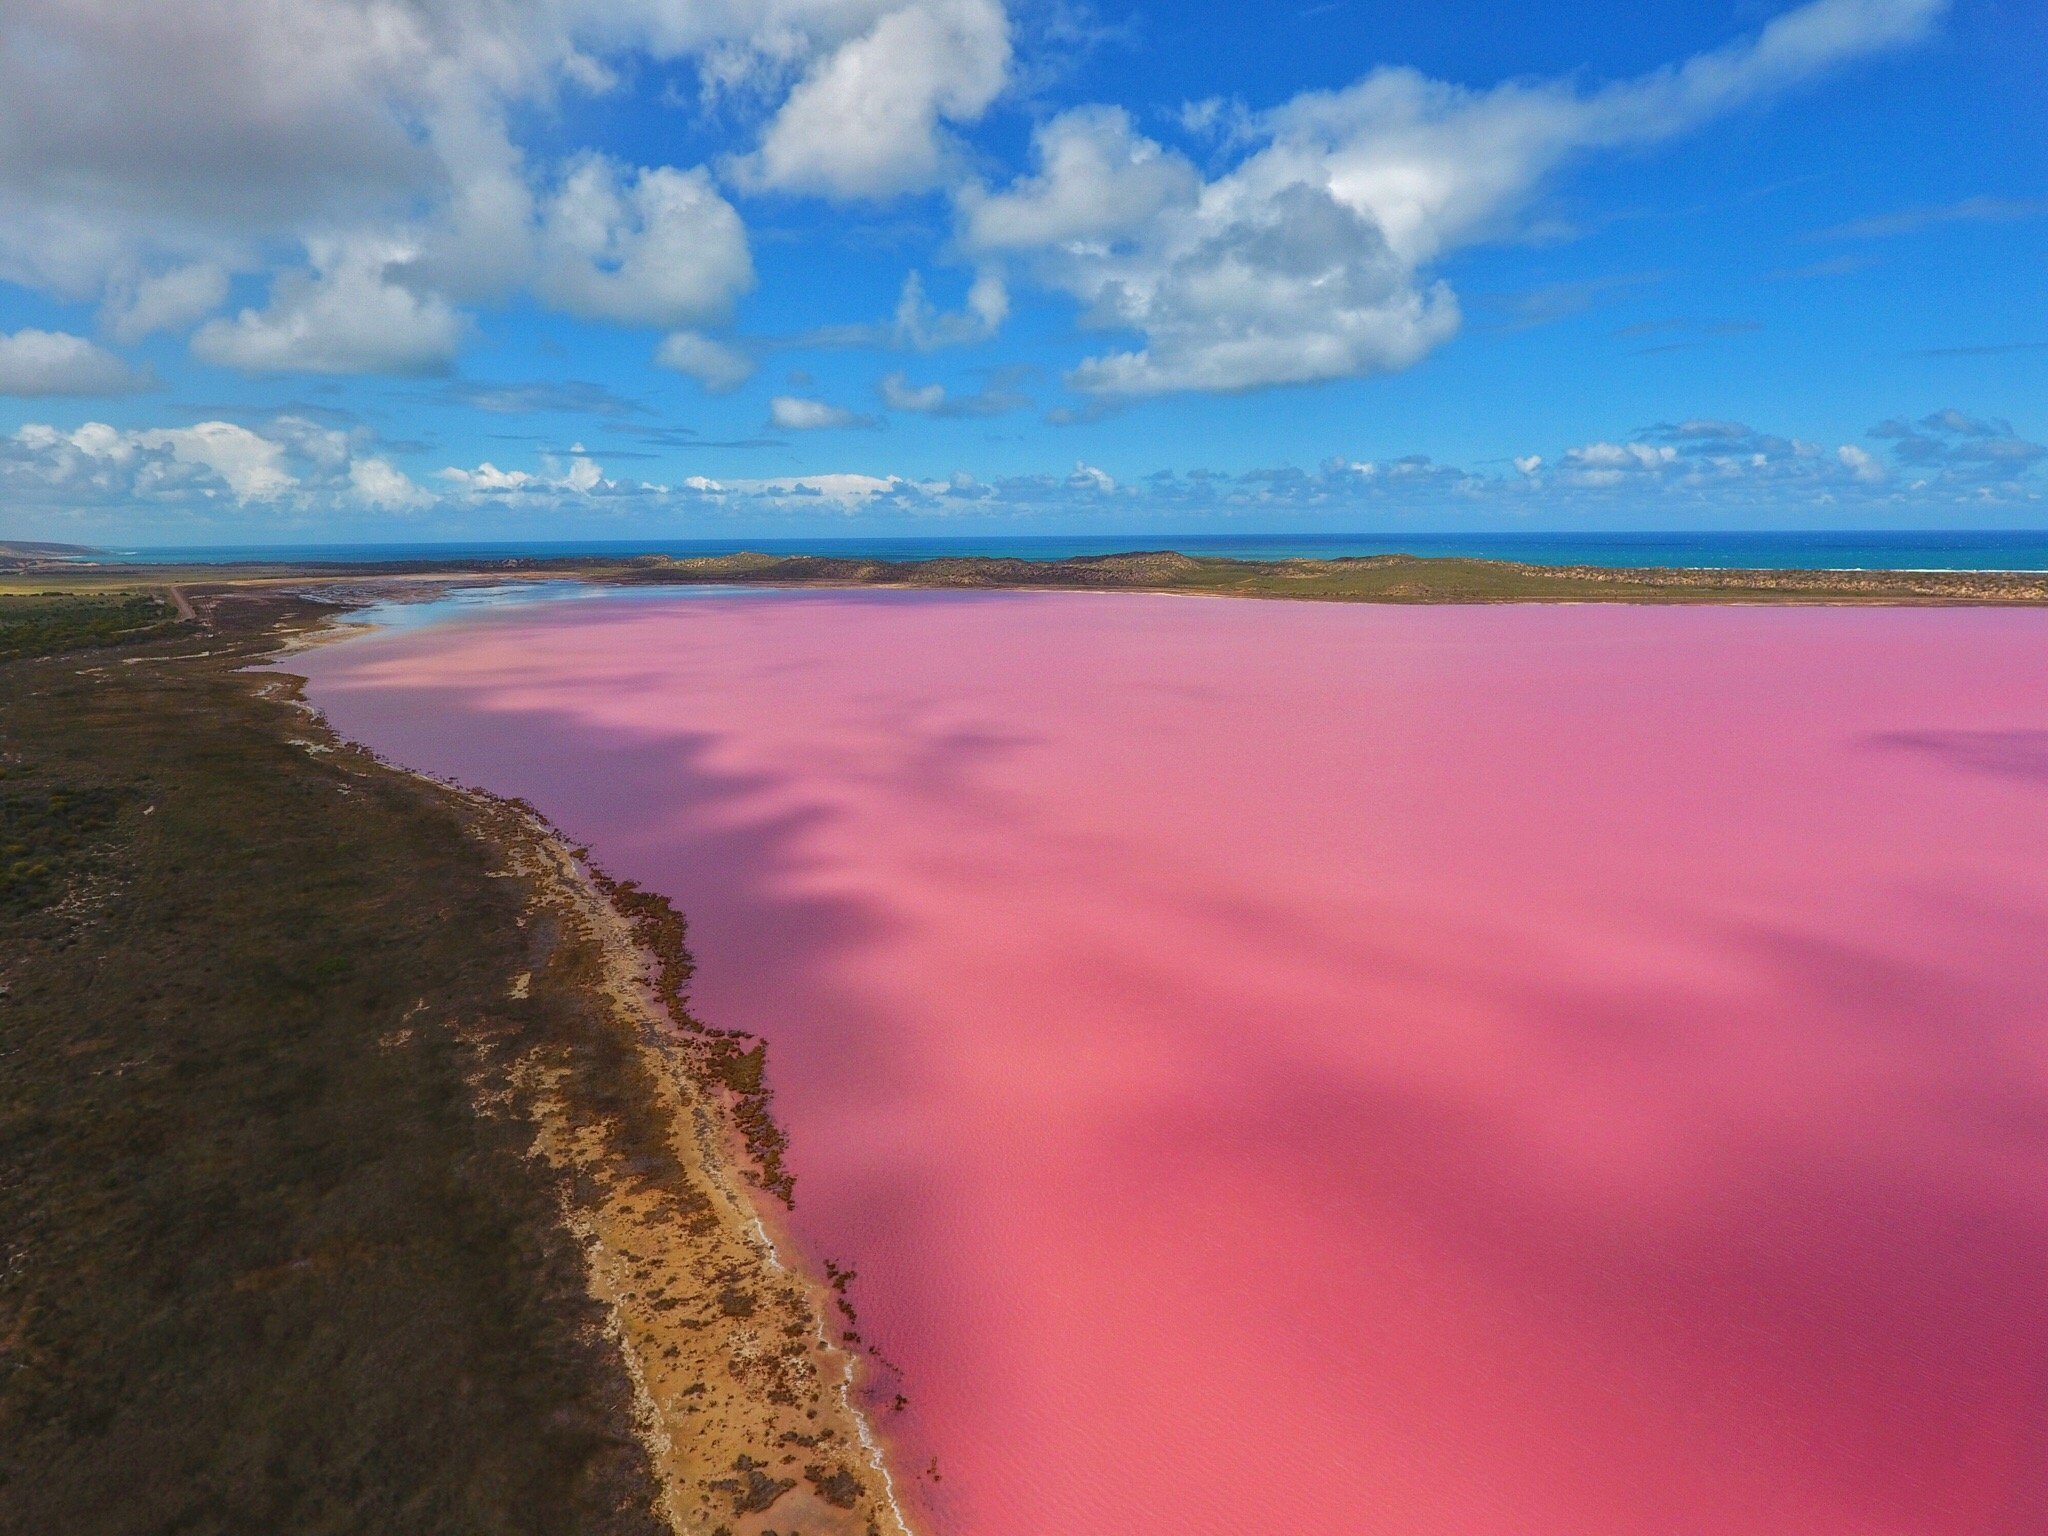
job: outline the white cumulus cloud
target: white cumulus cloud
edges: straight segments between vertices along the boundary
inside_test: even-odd
[[[1009,19],[998,0],[916,0],[881,14],[868,29],[819,58],[796,85],[764,133],[758,150],[734,167],[743,180],[762,187],[847,198],[881,196],[938,186],[948,157],[942,123],[967,123],[979,118],[1005,85],[1011,58]]]
[[[49,487],[94,489],[110,496],[129,495],[144,497],[192,489],[207,497],[224,491],[239,503],[274,501],[298,484],[286,466],[286,445],[234,423],[208,420],[189,427],[122,430],[100,423],[88,423],[68,433],[44,424],[25,425],[13,436],[9,479],[37,478]]]
[[[736,158],[757,185],[861,197],[932,185],[954,163],[953,127],[975,122],[1008,82],[1011,27],[999,0],[155,0],[13,0],[0,7],[0,277],[73,301],[99,301],[109,333],[124,341],[195,324],[224,302],[221,273],[248,272],[273,280],[271,306],[206,326],[201,354],[239,367],[413,372],[443,365],[464,333],[457,306],[498,302],[525,289],[581,317],[679,330],[718,314],[753,281],[744,230],[703,169],[622,170],[571,149],[537,158],[522,141],[528,123],[562,121],[561,98],[612,91],[647,63],[688,62],[730,105],[754,149]],[[335,243],[402,253],[376,282],[321,257]],[[349,330],[330,298],[367,301],[397,340],[381,348]]]
[[[1135,132],[1127,111],[1113,106],[1085,106],[1061,114],[1034,130],[1033,150],[1038,169],[997,194],[971,183],[959,195],[965,238],[972,247],[986,251],[1036,251],[1081,242],[1097,243],[1140,230],[1170,207],[1191,205],[1200,193],[1203,178],[1185,157]]]
[[[92,421],[72,429],[37,423],[0,437],[0,497],[23,531],[64,529],[193,511],[214,525],[258,526],[401,516],[415,526],[437,517],[461,527],[480,508],[639,517],[860,515],[910,519],[1068,517],[1076,528],[1148,526],[1192,530],[1253,515],[1291,519],[1366,516],[1498,520],[1540,512],[1562,526],[1639,528],[1645,511],[1683,526],[1928,526],[1947,517],[1975,527],[1986,505],[2025,511],[2048,505],[2048,448],[2005,422],[1948,410],[1879,422],[1865,436],[1878,447],[1827,445],[1724,420],[1685,419],[1476,471],[1415,454],[1360,460],[1334,455],[1312,469],[1282,465],[1232,472],[1164,469],[1125,480],[1082,460],[1066,472],[1015,473],[983,482],[961,472],[942,478],[840,471],[757,478],[688,476],[671,485],[613,478],[580,443],[561,455],[540,454],[537,467],[448,467],[420,485],[384,456],[372,436],[286,415],[255,426],[216,420],[189,426],[123,429]],[[904,399],[930,405],[929,391],[903,382]]]
[[[420,375],[445,371],[454,358],[465,329],[464,318],[436,293],[416,291],[401,279],[410,251],[361,240],[315,243],[311,270],[287,270],[274,279],[266,307],[208,321],[193,337],[192,350],[203,360],[246,371]]]
[[[298,483],[285,465],[286,451],[284,445],[239,425],[223,421],[207,421],[188,428],[146,430],[133,434],[133,442],[145,449],[168,450],[176,461],[210,470],[226,483],[237,499],[245,502],[276,499]]]
[[[386,459],[372,456],[353,459],[348,468],[349,493],[352,499],[363,506],[382,511],[416,510],[431,503],[432,496]]]
[[[45,513],[61,509],[124,517],[142,509],[197,509],[210,516],[327,516],[355,512],[410,513],[429,506],[433,498],[375,449],[367,433],[342,431],[287,414],[256,427],[218,419],[180,426],[124,429],[93,421],[71,429],[33,422],[0,440],[0,491],[17,509]]]
[[[577,443],[566,458],[544,454],[540,472],[502,469],[488,461],[472,469],[451,466],[438,471],[438,478],[459,496],[471,501],[510,498],[541,498],[559,502],[667,494],[668,487],[640,482],[615,480]]]
[[[1040,129],[1034,141],[1036,170],[996,192],[972,187],[959,196],[962,242],[972,251],[1023,258],[1042,280],[1076,296],[1093,324],[1138,332],[1144,345],[1087,359],[1071,378],[1076,387],[1107,396],[1257,388],[1404,368],[1450,337],[1461,323],[1455,295],[1428,268],[1452,249],[1506,233],[1548,176],[1577,155],[1659,142],[1844,63],[1925,36],[1947,0],[1809,0],[1745,40],[1637,78],[1587,90],[1575,80],[1515,81],[1482,91],[1430,79],[1409,68],[1379,68],[1345,90],[1308,92],[1266,113],[1246,113],[1233,127],[1242,158],[1214,178],[1135,130],[1123,112],[1098,106],[1066,112]]]
[[[685,171],[669,167],[642,169],[631,175],[605,156],[585,155],[575,164],[542,212],[541,263],[535,290],[546,303],[586,318],[667,329],[723,316],[736,296],[753,286],[754,274],[744,227],[735,209],[716,191],[702,167]]]

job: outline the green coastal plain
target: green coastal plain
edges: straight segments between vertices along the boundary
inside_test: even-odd
[[[249,670],[364,601],[488,582],[582,579],[628,587],[696,584],[1141,591],[1330,601],[1993,604],[2048,603],[2048,575],[2020,573],[1609,570],[1402,557],[1257,563],[1146,553],[1052,562],[960,559],[905,563],[796,557],[151,568],[88,565],[42,551],[0,553],[0,1439],[0,1531],[96,1533],[764,1531],[806,1497],[824,1518],[853,1508],[858,1468],[804,1443],[721,1441],[723,1475],[683,1514],[636,1412],[634,1378],[564,1213],[564,1186],[536,1157],[536,1119],[479,1113],[495,1086],[489,1063],[539,1053],[561,1063],[576,1124],[610,1138],[636,1168],[668,1132],[597,992],[594,940],[534,915],[534,877],[508,871],[502,841],[467,803],[330,737],[282,673]],[[747,1316],[783,1282],[728,1267],[662,1297],[682,1318]]]

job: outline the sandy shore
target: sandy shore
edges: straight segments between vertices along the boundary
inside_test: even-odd
[[[578,1113],[563,1081],[587,1065],[523,1058],[479,1079],[479,1103],[489,1112],[523,1113],[536,1127],[536,1152],[558,1173],[565,1219],[583,1244],[592,1294],[605,1304],[639,1398],[642,1435],[663,1486],[668,1519],[677,1532],[790,1530],[910,1536],[879,1440],[854,1400],[862,1359],[834,1342],[836,1309],[829,1287],[785,1258],[762,1218],[773,1211],[765,1174],[744,1143],[732,1091],[715,1076],[702,1029],[661,995],[660,962],[589,866],[529,810],[475,792],[454,790],[473,806],[479,830],[505,852],[507,872],[531,883],[530,922],[556,924],[598,955],[598,973],[589,977],[627,1039],[666,1113],[670,1148],[687,1181],[681,1190],[648,1180]]]

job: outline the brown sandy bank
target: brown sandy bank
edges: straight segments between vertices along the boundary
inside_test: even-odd
[[[678,1531],[908,1534],[878,1444],[852,1400],[859,1361],[834,1343],[830,1292],[782,1259],[756,1206],[789,1187],[762,1083],[763,1047],[699,1025],[682,999],[689,964],[681,921],[663,899],[607,880],[522,804],[447,787],[526,894],[525,923],[545,940],[541,969],[511,979],[512,998],[528,998],[536,987],[575,989],[597,1013],[598,1031],[582,1050],[541,1047],[474,1027],[476,1099],[483,1113],[512,1115],[534,1129],[534,1153],[553,1174],[566,1223],[582,1245],[591,1294],[600,1301],[634,1388],[640,1435],[652,1459],[669,1524]]]

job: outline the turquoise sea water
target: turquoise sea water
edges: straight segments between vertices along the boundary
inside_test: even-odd
[[[712,555],[746,550],[901,560],[970,555],[1041,559],[1159,549],[1247,559],[1324,558],[1396,553],[1505,559],[1539,564],[1731,568],[2048,570],[2048,531],[1928,530],[1924,531],[1613,533],[1166,535],[1157,533],[1076,537],[970,537],[452,543],[160,547],[109,552],[120,559],[152,563],[247,561],[419,561],[653,554]]]

